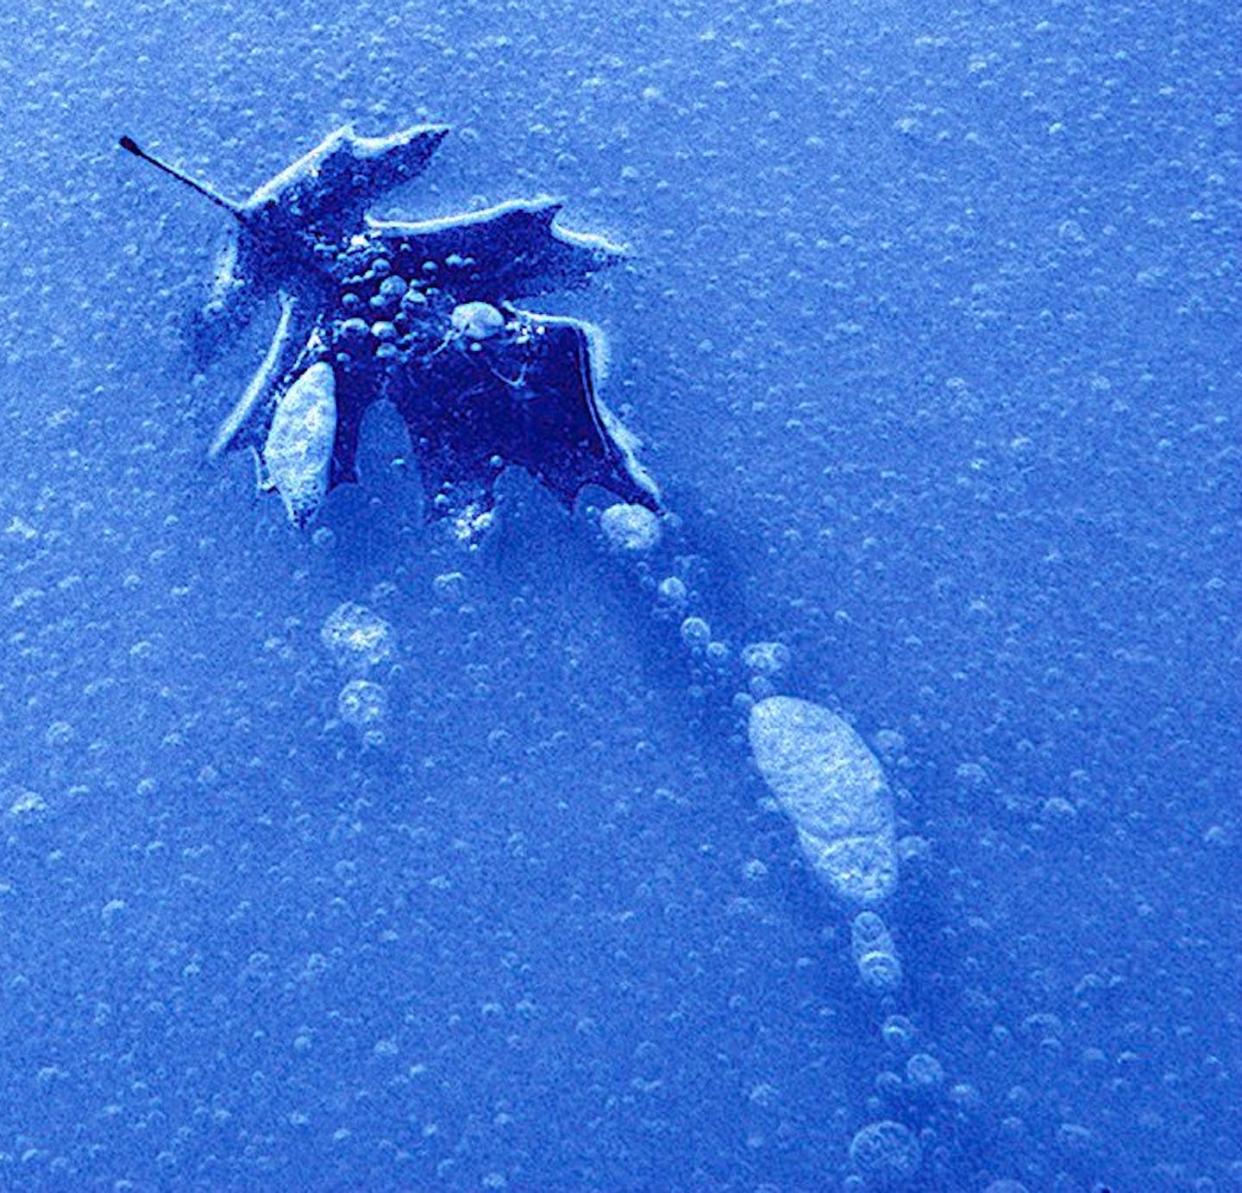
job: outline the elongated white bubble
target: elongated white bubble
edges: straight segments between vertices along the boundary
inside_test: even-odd
[[[279,491],[291,520],[301,525],[315,512],[326,494],[337,419],[335,396],[335,376],[329,363],[319,362],[307,369],[278,402],[263,451],[263,456],[270,482]]]
[[[870,904],[891,894],[896,885],[898,866],[895,847],[892,796],[880,764],[856,732],[842,719],[810,701],[774,695],[755,703],[750,715],[749,736],[754,759],[765,782],[794,823],[804,852],[818,874],[844,899]]]

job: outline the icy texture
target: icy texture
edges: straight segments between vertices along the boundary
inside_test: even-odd
[[[0,20],[9,151],[2,160],[0,467],[0,935],[5,1015],[0,1187],[18,1190],[793,1190],[875,1193],[847,1155],[856,1128],[889,1117],[928,1137],[910,1191],[1178,1191],[1238,1188],[1239,792],[1239,268],[1238,4],[890,4],[637,2],[620,19],[580,0],[83,3],[8,3]],[[505,478],[509,515],[477,556],[427,535],[406,425],[381,403],[362,428],[362,481],[324,503],[308,536],[289,533],[278,498],[256,504],[246,454],[203,466],[202,447],[263,360],[282,311],[269,294],[236,351],[206,367],[190,360],[183,333],[231,217],[113,149],[123,130],[237,198],[348,121],[365,137],[417,123],[452,123],[435,171],[393,193],[380,214],[443,214],[542,191],[569,199],[562,221],[632,245],[631,263],[546,308],[600,322],[614,339],[608,397],[642,434],[682,529],[648,561],[668,597],[617,580],[649,559],[612,558],[524,474]],[[784,816],[755,812],[763,787],[723,705],[745,678],[693,698],[677,626],[691,612],[736,645],[780,637],[796,654],[781,689],[849,710],[932,853],[908,864],[883,914],[907,970],[897,992],[868,994],[850,955],[850,915],[809,882]],[[365,675],[389,691],[383,751],[337,720],[344,669],[317,637],[326,615],[350,598],[393,626],[399,648]],[[912,1093],[905,1063],[925,1051],[945,1066],[941,1094]]]

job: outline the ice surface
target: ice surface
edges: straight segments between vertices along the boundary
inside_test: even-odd
[[[1238,793],[1239,192],[1236,3],[903,5],[635,3],[620,21],[575,1],[271,4],[153,0],[140,6],[7,4],[0,31],[10,150],[0,165],[6,319],[0,323],[0,726],[0,937],[6,1014],[0,1186],[24,1189],[878,1189],[847,1154],[857,1127],[890,1118],[926,1141],[910,1190],[1223,1190],[1237,1187]],[[269,294],[235,353],[201,371],[183,339],[228,216],[114,151],[122,131],[239,197],[343,123],[370,137],[440,120],[453,126],[432,172],[391,193],[383,216],[437,216],[542,191],[567,197],[566,219],[633,246],[605,286],[549,298],[547,309],[596,321],[614,342],[609,398],[646,441],[677,518],[649,578],[666,596],[618,583],[592,532],[521,483],[507,488],[498,532],[473,556],[422,531],[419,482],[399,418],[379,410],[364,431],[364,483],[320,509],[315,538],[288,532],[279,502],[248,502],[249,460],[203,464],[203,446],[265,357],[282,310]],[[932,862],[903,863],[898,895],[879,906],[906,970],[896,991],[863,988],[850,949],[851,914],[812,886],[784,819],[755,811],[758,782],[719,691],[689,692],[679,622],[690,613],[735,645],[781,638],[797,664],[769,680],[855,716]],[[357,676],[389,692],[383,751],[339,721],[338,692]],[[379,619],[372,647],[338,652],[317,639],[328,612],[348,599]],[[909,1089],[907,1058],[934,1054],[948,1075],[937,1093]],[[308,336],[291,333],[258,387],[283,378]]]

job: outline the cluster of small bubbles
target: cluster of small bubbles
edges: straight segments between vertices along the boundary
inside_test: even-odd
[[[988,781],[988,774],[981,764],[973,762],[965,762],[958,765],[955,769],[955,777],[962,786],[977,788],[984,786]]]
[[[700,649],[706,646],[711,640],[711,630],[709,624],[702,618],[695,616],[691,616],[684,619],[679,630],[683,641],[690,649]]]
[[[741,657],[744,665],[753,674],[768,677],[774,676],[787,668],[791,657],[789,649],[784,643],[774,642],[758,642],[749,644],[743,649]]]
[[[866,986],[879,991],[891,991],[901,984],[902,971],[892,936],[882,918],[874,911],[863,911],[855,917],[851,925],[852,951],[861,978]]]
[[[741,656],[743,664],[749,673],[748,690],[754,699],[761,700],[774,695],[777,690],[773,679],[788,666],[790,659],[789,649],[781,642],[756,642],[744,647]]]
[[[918,1170],[922,1161],[922,1148],[916,1136],[904,1124],[891,1120],[882,1120],[865,1125],[855,1134],[849,1148],[850,1159],[864,1176],[873,1177],[880,1181],[911,1178]]]
[[[906,1077],[911,1088],[921,1091],[930,1091],[938,1088],[943,1084],[944,1078],[943,1068],[938,1060],[929,1054],[920,1052],[913,1055],[906,1062]]]
[[[370,299],[370,305],[373,310],[383,313],[390,314],[394,311],[407,289],[407,283],[404,279],[396,275],[391,275],[383,279],[377,292]]]
[[[384,718],[387,712],[387,693],[381,685],[364,679],[355,679],[348,682],[339,693],[337,705],[339,715],[345,722],[358,727],[368,726]]]
[[[606,508],[601,514],[600,525],[609,545],[615,549],[633,552],[650,550],[658,544],[661,534],[660,522],[656,515],[645,507],[637,504],[617,503]]]
[[[347,601],[338,606],[326,619],[321,629],[321,640],[340,666],[355,670],[364,670],[390,660],[396,651],[392,626],[377,614],[362,605]]]

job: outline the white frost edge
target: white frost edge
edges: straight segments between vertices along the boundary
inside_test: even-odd
[[[282,289],[279,294],[281,314],[273,339],[262,362],[242,396],[221,425],[208,450],[208,457],[213,460],[222,452],[228,449],[271,384],[289,334],[289,327],[296,300]]]
[[[528,199],[509,200],[478,211],[460,213],[418,221],[393,220],[389,221],[366,217],[367,226],[378,232],[396,232],[417,236],[486,223],[517,212],[535,215],[550,211],[555,215],[563,209],[564,201],[548,194]],[[554,238],[566,244],[612,255],[625,255],[627,247],[612,241],[603,235],[573,231],[552,223],[549,229]]]
[[[386,137],[363,137],[356,135],[353,124],[346,124],[333,131],[316,146],[254,191],[244,205],[248,208],[261,206],[277,197],[283,189],[302,175],[316,175],[321,162],[343,143],[348,142],[356,159],[362,160],[380,155],[389,148],[409,143],[418,137],[432,133],[447,134],[449,126],[432,124],[414,126]]]

